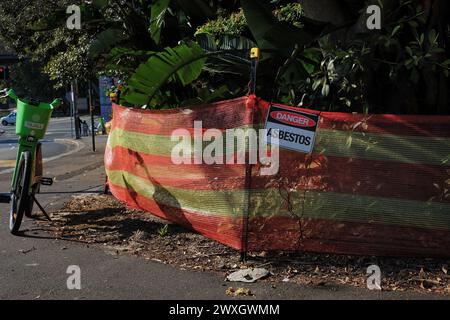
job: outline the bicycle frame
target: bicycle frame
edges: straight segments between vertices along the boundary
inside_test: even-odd
[[[11,190],[9,198],[4,194],[0,194],[0,202],[11,202],[9,228],[11,233],[17,235],[24,216],[32,218],[32,210],[34,202],[40,209],[50,222],[52,220],[45,210],[36,199],[35,194],[39,192],[40,185],[53,185],[53,178],[43,178],[41,143],[38,141],[44,138],[51,116],[53,109],[60,104],[60,100],[56,99],[50,104],[33,100],[25,99],[21,99],[11,90],[4,90],[0,91],[6,93],[5,97],[13,98],[16,102],[17,110],[16,133],[19,137],[17,154],[11,182]]]

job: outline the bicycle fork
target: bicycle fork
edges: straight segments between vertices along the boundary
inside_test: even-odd
[[[11,201],[11,197],[10,193],[0,193],[0,203],[9,203]]]

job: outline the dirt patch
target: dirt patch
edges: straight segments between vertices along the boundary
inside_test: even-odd
[[[447,270],[450,265],[450,260],[398,258],[386,258],[303,253],[275,252],[264,252],[250,253],[247,263],[240,263],[240,253],[221,244],[178,226],[169,224],[145,212],[129,209],[111,196],[84,195],[75,197],[59,211],[53,213],[53,223],[39,222],[39,224],[58,239],[81,242],[89,245],[94,244],[102,245],[108,252],[115,255],[126,254],[136,255],[145,259],[175,265],[182,269],[188,269],[218,272],[224,276],[241,268],[254,267],[263,267],[271,271],[272,275],[263,281],[272,282],[274,286],[279,281],[318,286],[331,287],[337,284],[344,284],[367,288],[367,268],[371,265],[379,265],[382,275],[381,289],[389,291],[403,291],[410,290],[423,293],[429,292],[450,295],[450,275]]]

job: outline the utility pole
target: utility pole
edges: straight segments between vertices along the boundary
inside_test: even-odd
[[[80,135],[81,135],[80,130],[80,125],[78,117],[77,103],[76,101],[77,97],[76,96],[77,84],[75,79],[71,84],[72,95],[73,115],[73,120],[75,127],[75,139],[77,139],[77,140],[81,138]]]
[[[75,99],[74,94],[74,90],[73,81],[71,84],[71,95],[70,100],[71,98],[70,105],[70,117],[71,133],[71,137],[73,140],[74,136],[74,101]]]
[[[95,134],[96,134],[94,126],[95,126],[94,121],[94,110],[95,108],[93,104],[92,95],[92,85],[90,79],[88,82],[88,95],[89,103],[88,101],[89,106],[91,121],[92,145],[92,149],[94,153],[96,151],[95,138]]]

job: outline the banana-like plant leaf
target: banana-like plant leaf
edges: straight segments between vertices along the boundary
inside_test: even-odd
[[[253,48],[257,46],[254,42],[249,39],[242,36],[236,37],[238,36],[224,35],[220,37],[219,36],[218,43],[219,50],[238,50],[249,51]],[[248,56],[248,52],[246,52],[247,57]]]
[[[125,91],[123,97],[128,103],[141,105],[150,103],[163,85],[175,81],[185,86],[198,78],[206,61],[207,55],[201,47],[196,43],[190,44],[182,44],[173,48],[167,48],[160,52],[150,57],[147,62],[140,65],[130,79],[128,83],[128,87],[130,91]],[[144,103],[143,95],[147,97]]]
[[[249,0],[241,0],[241,3],[247,23],[251,32],[253,36],[257,42],[259,47],[263,49],[276,49],[275,45],[266,40],[265,35],[278,23],[273,15],[271,10],[266,4],[261,1]]]
[[[210,19],[214,18],[216,13],[216,8],[212,7],[210,1],[204,0],[177,0],[178,4],[181,8],[187,15],[199,18],[203,18]],[[211,3],[214,4],[214,2]]]
[[[127,37],[122,30],[114,28],[110,28],[100,33],[94,41],[90,45],[88,52],[89,58],[93,58],[97,56],[102,53],[107,52],[115,45],[127,39]]]
[[[218,50],[218,48],[215,37],[213,35],[205,33],[200,33],[195,35],[196,40],[200,47],[206,51],[210,51],[209,52]]]
[[[124,100],[133,105],[143,105],[147,104],[148,100],[148,96],[144,94],[137,92],[136,91],[132,89],[128,89],[123,92]],[[125,98],[126,96],[126,100]]]
[[[293,49],[296,45],[301,48],[312,41],[315,38],[310,34],[292,25],[282,22],[277,21],[271,10],[270,6],[266,3],[262,1],[248,0],[241,0],[241,4],[243,8],[247,23],[259,47],[263,49],[269,49],[276,50],[283,54],[284,56],[289,57]]]
[[[213,56],[209,57],[209,58],[205,65],[204,70],[213,73],[223,74],[246,75],[248,74],[250,65],[249,54],[251,48],[256,47],[256,44],[251,40],[241,36],[225,35],[217,36],[217,38],[210,34],[204,33],[198,33],[196,37],[197,42],[205,51],[210,52],[224,51],[223,55]],[[237,50],[234,53],[233,50]]]
[[[303,15],[302,20],[302,30],[316,37],[321,36],[319,35],[328,33],[327,30],[332,30],[336,27],[334,25],[328,22],[325,22],[314,20]]]
[[[151,18],[150,31],[152,39],[154,40],[157,45],[160,41],[161,29],[164,23],[165,15],[169,6],[170,2],[170,0],[156,0],[152,6],[151,7]]]
[[[230,51],[234,50],[243,52],[245,56],[248,56],[250,49],[257,46],[253,41],[247,38],[242,36],[224,35],[218,36],[216,39],[213,35],[205,33],[196,34],[196,40],[200,47],[206,51],[211,52],[220,50],[225,51],[229,50]],[[237,52],[233,54],[239,54]]]

